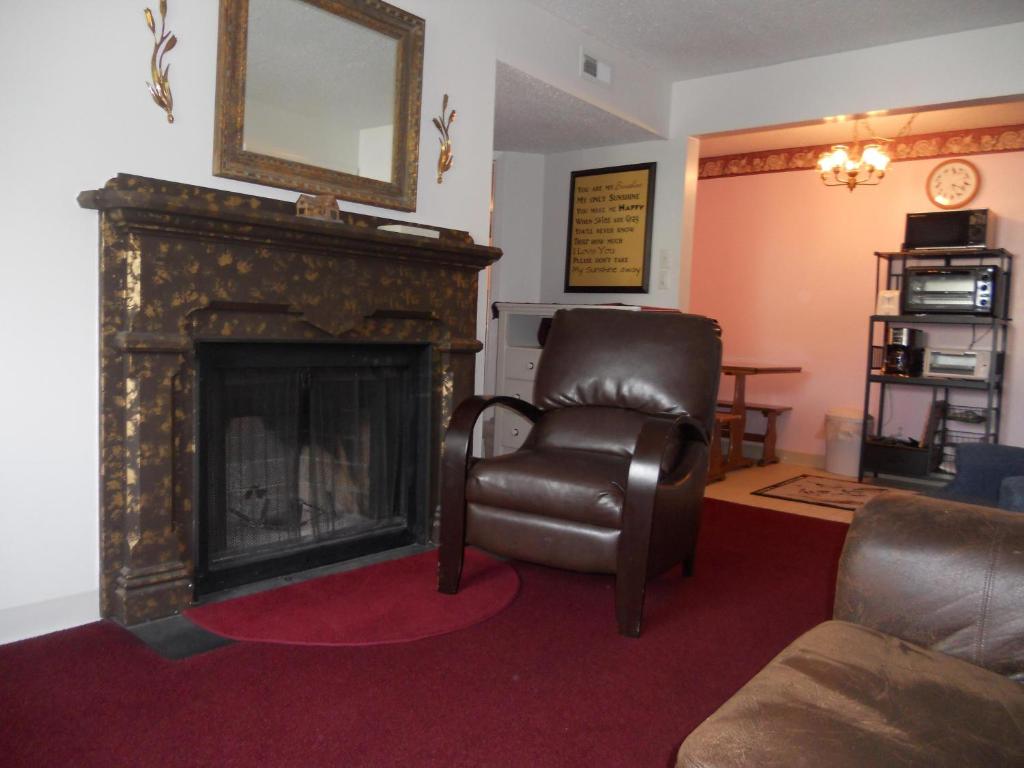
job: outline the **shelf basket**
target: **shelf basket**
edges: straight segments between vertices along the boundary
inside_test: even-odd
[[[961,422],[962,423],[983,425],[988,423],[990,415],[990,409],[983,407],[952,405],[947,405],[945,415],[947,421]]]
[[[952,430],[944,429],[942,455],[939,470],[944,472],[955,473],[955,447],[960,444],[969,443],[986,443],[990,441],[990,437],[984,433],[959,430]]]

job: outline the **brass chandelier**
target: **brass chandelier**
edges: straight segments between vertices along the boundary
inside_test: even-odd
[[[843,186],[852,192],[855,187],[877,185],[884,177],[891,159],[885,148],[892,140],[874,136],[862,147],[859,137],[860,119],[854,122],[854,133],[852,145],[844,144],[833,145],[830,150],[821,153],[818,160],[818,167],[823,183],[827,186]],[[913,114],[901,130],[897,138],[907,133],[917,114]],[[866,126],[870,133],[870,125]]]
[[[826,186],[845,186],[852,192],[856,186],[869,185],[877,185],[885,175],[890,159],[879,143],[866,144],[862,149],[856,143],[852,150],[846,145],[840,144],[832,146],[831,150],[822,153],[818,161],[818,166],[822,180]]]

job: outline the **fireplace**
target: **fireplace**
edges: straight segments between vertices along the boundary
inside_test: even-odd
[[[200,482],[195,584],[197,595],[424,540],[428,484],[429,347],[415,345],[202,343],[197,348],[199,383],[199,442],[197,448]]]
[[[81,193],[80,205],[100,211],[100,452],[101,614],[128,625],[177,613],[195,600],[197,594],[251,578],[414,541],[436,540],[443,431],[454,404],[472,393],[476,334],[477,276],[501,251],[474,244],[466,233],[439,228],[435,239],[381,230],[392,220],[349,213],[332,222],[296,216],[291,203],[121,174],[99,189]],[[387,422],[381,435],[372,434],[379,420]]]

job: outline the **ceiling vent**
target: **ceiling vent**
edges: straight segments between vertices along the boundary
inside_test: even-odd
[[[612,75],[611,65],[587,53],[581,47],[580,52],[580,74],[582,78],[606,84],[610,84]]]

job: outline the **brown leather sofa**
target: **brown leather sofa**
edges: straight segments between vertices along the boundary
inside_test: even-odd
[[[458,589],[465,543],[509,557],[566,569],[616,575],[616,615],[620,633],[631,636],[640,634],[646,580],[681,562],[684,576],[691,572],[708,465],[708,436],[714,418],[721,361],[720,329],[712,319],[672,312],[640,312],[605,309],[570,309],[556,312],[537,370],[533,405],[512,397],[473,397],[461,404],[452,417],[446,436],[443,468],[438,590],[452,594]],[[469,456],[474,424],[486,408],[493,406],[511,407],[535,423],[525,444],[514,453],[478,460]]]
[[[678,752],[677,768],[799,767],[834,768],[877,766],[1024,767],[1024,514],[901,494],[883,494],[855,514],[841,558],[833,620],[821,624],[794,641],[684,741]]]

